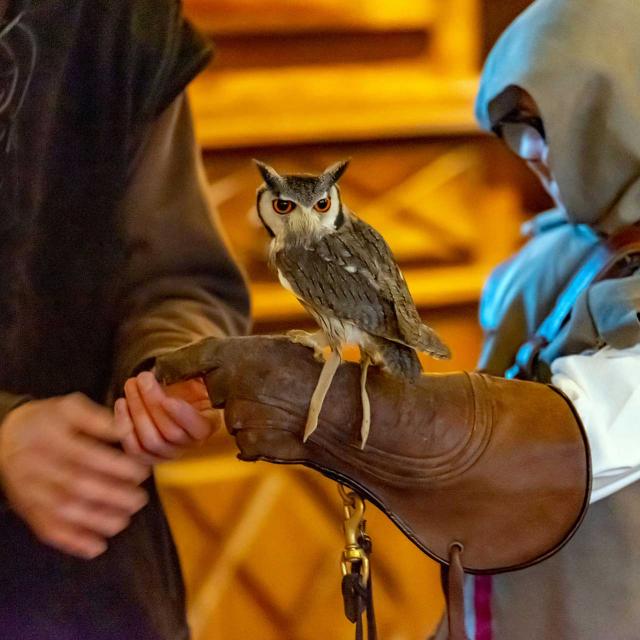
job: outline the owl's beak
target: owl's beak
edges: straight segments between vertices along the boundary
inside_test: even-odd
[[[316,234],[320,229],[320,223],[316,216],[305,210],[301,206],[288,215],[286,221],[287,233],[294,237],[302,239],[306,239]]]

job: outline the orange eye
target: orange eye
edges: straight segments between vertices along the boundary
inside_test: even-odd
[[[326,213],[330,209],[331,205],[331,198],[327,197],[320,200],[315,204],[314,209],[321,213]]]
[[[294,202],[288,200],[282,199],[275,199],[272,203],[275,212],[281,215],[285,215],[289,213],[294,210],[296,206]]]

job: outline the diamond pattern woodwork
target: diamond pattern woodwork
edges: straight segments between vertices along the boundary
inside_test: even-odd
[[[189,482],[185,492],[185,481],[190,475],[190,463],[182,463],[180,483],[173,485],[174,474],[159,474],[182,556],[191,600],[190,621],[194,638],[241,640],[248,638],[272,638],[282,640],[352,639],[354,630],[342,615],[339,556],[344,543],[341,531],[341,504],[334,484],[306,470],[272,468],[263,464],[245,465],[248,469],[242,478],[236,474],[219,482],[210,480]],[[381,638],[418,638],[436,624],[442,605],[442,597],[437,587],[438,569],[372,506],[367,511],[368,529],[374,540],[373,569]],[[403,620],[399,613],[410,609],[414,612]]]

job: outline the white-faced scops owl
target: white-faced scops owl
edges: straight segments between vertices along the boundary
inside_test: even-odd
[[[283,286],[292,292],[318,323],[321,330],[313,334],[298,330],[289,332],[290,339],[313,348],[318,358],[323,360],[323,349],[328,346],[330,350],[311,400],[304,439],[315,430],[324,399],[341,359],[340,353],[343,343],[358,344],[361,354],[361,392],[363,411],[361,446],[365,446],[370,426],[370,407],[366,389],[366,377],[369,364],[378,365],[392,375],[415,381],[423,370],[416,351],[425,352],[436,358],[450,358],[449,349],[431,328],[422,323],[404,278],[386,242],[378,232],[351,212],[343,202],[337,182],[346,170],[349,161],[337,162],[319,175],[280,175],[268,165],[255,161],[264,181],[257,191],[257,212],[271,238],[270,259]]]

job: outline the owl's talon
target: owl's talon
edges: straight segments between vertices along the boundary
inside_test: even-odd
[[[300,344],[308,348],[313,349],[314,353],[314,359],[319,362],[324,363],[325,359],[323,349],[330,345],[323,331],[311,332],[304,331],[304,330],[295,329],[287,332],[286,335],[289,340],[296,344]]]
[[[286,336],[291,342],[298,343],[308,346],[312,334],[313,333],[298,329],[293,329],[286,332]]]

